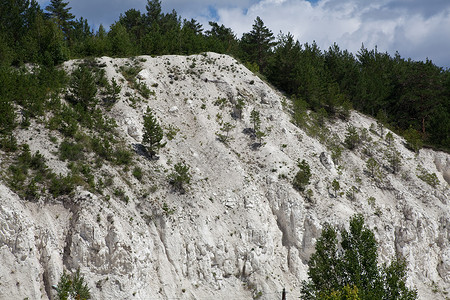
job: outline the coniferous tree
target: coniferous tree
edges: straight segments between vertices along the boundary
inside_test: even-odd
[[[13,105],[12,105],[11,101],[8,101],[7,99],[0,96],[0,135],[5,134],[10,134],[12,131],[16,126],[16,116]]]
[[[108,43],[107,33],[103,25],[101,23],[99,27],[99,28],[94,37],[93,38],[93,50],[96,56],[101,56],[107,54],[109,54]]]
[[[253,133],[256,134],[260,129],[261,125],[260,112],[255,109],[254,108],[251,112],[250,116],[250,120],[253,126]]]
[[[289,95],[294,95],[298,90],[299,85],[300,85],[298,73],[300,71],[300,67],[299,63],[301,54],[301,46],[299,42],[294,40],[294,36],[289,33],[285,35],[283,34],[279,34],[277,45],[274,50],[274,53],[269,62],[266,72],[267,76],[274,85],[281,89]]]
[[[241,45],[242,49],[245,54],[243,54],[247,61],[254,62],[258,65],[261,73],[263,73],[268,62],[269,55],[272,49],[276,44],[274,41],[275,38],[273,34],[264,24],[261,18],[258,16],[255,20],[252,29],[249,33],[244,33],[241,40]]]
[[[160,148],[164,147],[166,144],[161,142],[163,138],[163,131],[156,118],[153,114],[150,108],[148,107],[146,112],[144,116],[144,128],[143,143],[147,146],[147,150],[152,158],[156,155]]]
[[[162,15],[161,1],[159,0],[147,0],[146,8],[147,12],[146,17],[146,23],[148,27],[151,31],[156,31],[159,29],[161,18],[162,20],[163,13]]]
[[[70,99],[74,104],[79,105],[86,111],[96,105],[95,100],[97,89],[94,78],[90,70],[84,64],[75,69],[72,74],[71,93],[72,91],[73,98]]]
[[[145,20],[146,16],[139,11],[135,9],[128,9],[123,15],[121,14],[119,18],[119,22],[123,25],[129,34],[132,41],[135,47],[139,47],[145,34],[146,28]]]
[[[116,24],[111,25],[110,31],[108,33],[108,48],[110,49],[113,56],[126,57],[133,53],[133,45],[130,39],[130,37],[125,27],[119,22],[114,23]]]
[[[208,22],[211,28],[205,32],[208,50],[211,51],[221,53],[235,53],[237,50],[237,46],[238,42],[234,33],[231,28],[226,28],[223,24],[219,26],[219,24],[215,22]]]
[[[186,185],[189,185],[191,180],[190,167],[190,166],[184,163],[178,162],[180,163],[175,164],[174,167],[174,172],[170,173],[168,177],[170,184],[172,184],[174,188],[180,192],[183,195],[186,191]]]
[[[46,14],[52,19],[55,20],[56,24],[60,27],[66,36],[67,37],[71,28],[73,24],[72,20],[76,17],[70,13],[71,7],[66,7],[69,3],[62,0],[51,0],[49,5],[45,9],[50,13]]]

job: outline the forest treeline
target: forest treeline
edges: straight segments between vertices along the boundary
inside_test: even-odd
[[[169,13],[163,13],[160,0],[147,0],[146,12],[130,9],[121,14],[118,20],[107,30],[101,25],[96,31],[90,27],[88,20],[82,17],[76,18],[70,11],[69,3],[62,0],[52,0],[47,7],[41,8],[36,0],[0,0],[0,134],[7,134],[15,127],[14,116],[10,111],[15,104],[23,108],[22,119],[41,113],[43,108],[42,101],[52,91],[64,85],[64,78],[55,67],[69,59],[104,56],[121,57],[141,55],[194,54],[208,51],[232,55],[252,70],[261,74],[276,87],[292,98],[294,111],[310,109],[320,116],[332,118],[347,118],[349,109],[353,108],[377,118],[379,122],[402,134],[419,137],[423,144],[450,152],[450,71],[437,66],[430,61],[415,61],[403,58],[397,53],[393,55],[362,47],[355,55],[335,44],[323,51],[314,43],[302,44],[289,33],[280,33],[276,37],[258,16],[250,31],[238,38],[232,29],[211,21],[207,30],[195,19],[187,20],[180,17],[175,10]],[[41,66],[31,75],[24,71],[24,66],[28,63]]]

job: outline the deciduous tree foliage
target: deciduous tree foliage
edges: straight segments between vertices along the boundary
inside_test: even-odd
[[[336,229],[327,223],[324,227],[322,233],[316,244],[314,253],[309,262],[308,281],[303,282],[302,299],[348,299],[342,295],[353,296],[349,299],[417,299],[416,291],[407,287],[405,283],[406,279],[406,266],[403,260],[397,258],[389,264],[378,265],[377,244],[373,232],[364,225],[364,219],[360,214],[350,218],[349,229],[343,229],[340,233],[340,239]]]

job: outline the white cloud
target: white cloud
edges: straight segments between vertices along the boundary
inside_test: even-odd
[[[239,35],[250,30],[256,16],[260,16],[268,27],[276,34],[281,30],[285,33],[290,32],[296,36],[302,43],[315,41],[324,50],[335,42],[342,48],[356,53],[364,42],[365,47],[372,48],[377,45],[379,51],[386,51],[393,55],[398,50],[403,57],[410,57],[417,60],[423,60],[428,57],[438,65],[450,67],[450,39],[450,1],[432,0],[426,6],[424,1],[416,0],[405,1],[397,0],[376,0],[367,5],[363,1],[353,0],[321,0],[314,5],[304,0],[264,0],[250,7],[245,14],[242,9],[220,9],[218,13],[220,22],[233,29]]]

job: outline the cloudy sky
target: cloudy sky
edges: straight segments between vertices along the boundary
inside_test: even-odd
[[[233,29],[239,38],[243,33],[250,31],[255,18],[259,16],[275,35],[281,31],[285,33],[290,32],[302,43],[315,41],[322,49],[326,49],[335,42],[343,49],[347,49],[355,53],[361,48],[362,43],[371,50],[376,44],[379,51],[387,52],[393,55],[397,51],[404,57],[419,60],[431,59],[435,64],[446,68],[450,67],[450,0],[278,0],[162,0],[163,11],[169,12],[174,8],[183,19],[195,18],[207,28],[208,21],[215,21]],[[96,29],[100,23],[107,27],[118,18],[120,14],[131,8],[138,9],[145,13],[146,0],[72,0],[68,3],[77,18],[81,16],[88,19],[89,23]],[[41,5],[44,9],[49,1],[40,0]]]

